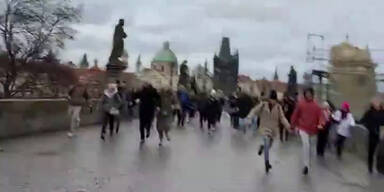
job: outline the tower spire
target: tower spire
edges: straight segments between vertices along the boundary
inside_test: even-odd
[[[230,51],[230,39],[227,37],[223,37],[221,46],[220,50],[219,57],[224,58],[229,58],[231,56]]]
[[[142,66],[141,59],[141,54],[139,54],[137,59],[136,66],[136,73],[140,73],[141,69],[141,64]]]
[[[278,74],[277,67],[275,67],[275,71],[273,80],[276,81],[280,80],[279,79]]]

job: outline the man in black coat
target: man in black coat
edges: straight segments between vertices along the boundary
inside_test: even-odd
[[[361,120],[361,123],[368,129],[369,133],[368,155],[368,169],[371,174],[373,172],[373,168],[374,156],[377,147],[380,142],[380,126],[384,126],[384,113],[379,104],[377,101],[373,101],[370,109],[366,112]],[[384,165],[379,166],[379,164],[378,165],[378,170],[383,172],[384,174]],[[380,149],[379,151],[378,149],[379,156],[380,155],[384,156],[383,153],[384,153],[384,149]],[[377,163],[380,163],[379,160]]]
[[[203,124],[206,120],[207,122],[207,116],[206,112],[208,103],[208,98],[206,94],[204,93],[200,93],[197,102],[197,107],[199,114],[200,128],[203,129]]]
[[[243,122],[244,120],[247,116],[253,107],[254,105],[253,101],[251,97],[245,93],[240,92],[237,100],[236,105],[238,109],[238,111],[236,114],[237,117],[239,118],[240,126],[243,126],[244,123]],[[242,127],[244,132],[246,132],[246,131],[245,127]]]
[[[149,138],[151,126],[154,118],[156,108],[158,107],[160,99],[160,97],[157,91],[151,84],[147,83],[145,83],[142,89],[142,90],[135,94],[134,98],[140,100],[139,109],[140,131],[140,135],[141,143],[145,143],[145,138],[144,136],[146,132],[146,138]]]
[[[205,110],[205,114],[208,122],[208,130],[210,135],[214,129],[214,125],[215,126],[218,119],[218,113],[221,112],[220,109],[220,104],[217,98],[216,97],[216,91],[214,90],[212,90],[208,100],[207,105]]]

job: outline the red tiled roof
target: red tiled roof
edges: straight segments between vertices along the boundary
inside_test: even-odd
[[[249,76],[245,75],[240,75],[242,74],[238,75],[238,82],[243,82],[252,81],[252,80]]]
[[[273,89],[277,91],[278,92],[284,93],[286,91],[287,87],[287,83],[279,81],[271,81],[263,79],[261,80],[257,80],[255,81],[260,90],[263,90],[263,86],[264,87],[267,89]]]

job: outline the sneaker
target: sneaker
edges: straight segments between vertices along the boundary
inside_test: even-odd
[[[266,173],[269,173],[269,170],[273,168],[272,167],[268,161],[267,163],[266,161],[265,166]]]
[[[104,142],[105,138],[104,133],[103,135],[102,133],[100,137]]]
[[[166,136],[167,141],[171,141],[170,137],[167,135]]]
[[[140,144],[144,144],[145,142],[145,140],[141,140],[140,143]]]
[[[67,135],[69,137],[73,137],[75,135],[71,132],[68,132]]]
[[[258,155],[261,156],[264,150],[264,145],[260,145],[259,152],[258,150]]]
[[[305,166],[303,170],[303,175],[308,175],[309,170],[307,166]]]
[[[163,145],[161,141],[159,144],[159,148],[160,147]]]
[[[151,137],[150,136],[150,132],[147,132],[146,137],[147,138]]]

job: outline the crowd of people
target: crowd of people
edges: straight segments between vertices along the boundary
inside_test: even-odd
[[[345,141],[351,137],[351,128],[357,124],[351,112],[351,108],[348,102],[343,102],[339,108],[334,106],[329,100],[319,104],[314,98],[314,89],[306,88],[300,98],[297,93],[294,97],[286,95],[280,102],[277,92],[272,90],[267,97],[263,93],[261,98],[255,98],[239,89],[229,97],[224,97],[221,91],[212,90],[208,93],[191,93],[184,86],[180,85],[175,93],[168,85],[156,89],[150,83],[145,83],[141,90],[128,93],[118,82],[109,84],[101,100],[101,108],[103,112],[103,120],[100,138],[104,141],[108,125],[110,136],[118,133],[123,111],[131,111],[133,106],[138,105],[139,115],[140,144],[144,144],[151,134],[152,127],[156,127],[159,138],[159,146],[163,146],[164,136],[167,141],[171,140],[169,133],[173,122],[177,117],[177,126],[182,127],[198,114],[201,130],[206,130],[210,136],[220,127],[221,115],[224,109],[230,115],[232,128],[245,133],[248,129],[252,128],[254,132],[258,131],[262,137],[264,143],[259,147],[258,155],[264,154],[265,168],[267,174],[272,168],[269,150],[278,135],[281,142],[287,141],[290,135],[299,135],[302,144],[303,174],[308,175],[310,168],[311,146],[316,135],[317,137],[317,156],[323,157],[326,149],[334,147],[336,156],[341,160]],[[384,107],[379,100],[374,100],[362,119],[358,122],[366,127],[369,131],[368,158],[368,171],[372,173],[375,154],[376,149],[380,141],[380,126],[384,126]],[[69,111],[71,118],[71,124],[68,136],[72,137],[75,129],[79,126],[81,106],[85,104],[89,98],[86,89],[81,86],[75,86],[69,93]]]

